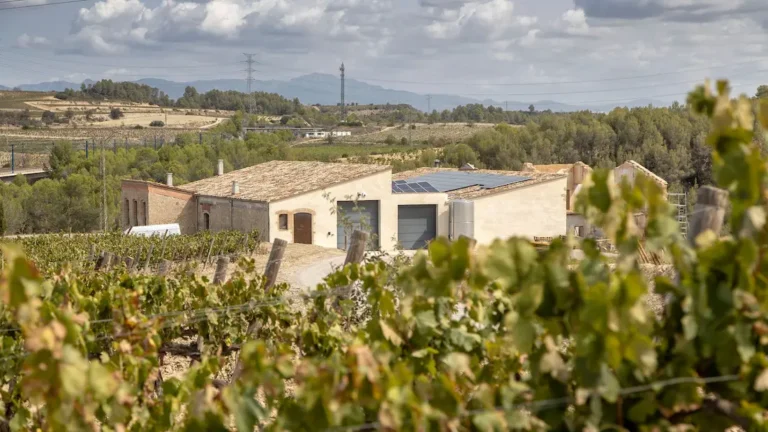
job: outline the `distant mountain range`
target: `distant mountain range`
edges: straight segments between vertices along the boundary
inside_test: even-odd
[[[338,77],[332,75],[315,73],[287,80],[278,80],[254,81],[254,90],[280,94],[288,99],[298,98],[303,104],[314,104],[333,105],[339,102],[340,90]],[[425,112],[428,107],[426,95],[407,91],[390,89],[352,79],[346,79],[345,97],[346,103],[373,104],[408,104]],[[192,86],[202,93],[215,89],[226,90],[246,91],[246,84],[244,80],[230,79],[204,80],[187,82],[177,82],[153,78],[146,78],[135,81],[160,89],[174,99],[181,97],[186,87]],[[657,106],[666,106],[670,104],[661,101],[650,99],[639,99],[620,104],[584,105],[573,105],[547,100],[531,102],[507,101],[507,107],[511,110],[527,110],[531,104],[538,110],[551,110],[557,112],[588,110],[606,112],[618,106],[635,107],[652,105]],[[456,95],[440,94],[432,94],[430,107],[439,111],[463,105],[480,103],[487,106],[504,107],[506,103],[490,99],[480,100]],[[63,81],[36,83],[17,86],[23,90],[34,91],[62,91],[68,88],[79,89],[81,84]],[[86,79],[85,84],[94,82]],[[0,89],[7,89],[0,85]]]

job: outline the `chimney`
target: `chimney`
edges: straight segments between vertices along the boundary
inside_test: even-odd
[[[168,174],[167,172],[167,178],[166,185],[169,186],[173,186],[173,174],[169,172]]]
[[[217,175],[220,176],[224,174],[224,163],[223,159],[218,159]]]
[[[440,167],[441,163],[442,162],[438,159],[435,159],[434,162],[434,167]]]
[[[239,194],[239,185],[237,181],[233,181],[232,184],[232,194],[235,195]]]

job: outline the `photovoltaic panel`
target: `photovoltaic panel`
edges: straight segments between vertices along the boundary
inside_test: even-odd
[[[439,192],[446,192],[476,186],[486,189],[490,189],[529,180],[531,178],[525,177],[500,175],[494,174],[454,171],[443,171],[422,175],[408,180],[408,184],[419,183],[427,183]]]
[[[394,184],[398,184],[407,183],[407,181],[405,180],[397,180],[393,181]]]

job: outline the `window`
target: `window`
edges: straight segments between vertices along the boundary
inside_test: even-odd
[[[147,225],[148,223],[148,206],[146,201],[143,201],[143,225]]]
[[[139,225],[138,216],[138,205],[137,200],[133,200],[133,220],[134,224],[138,226]]]
[[[288,230],[288,214],[280,214],[279,217],[279,229],[282,230]]]
[[[124,217],[123,218],[125,226],[130,226],[130,217],[129,200],[125,198],[124,205],[123,213]]]
[[[203,214],[204,224],[204,229],[206,230],[210,230],[210,215],[209,213],[205,213]]]
[[[579,237],[583,237],[583,226],[575,226],[575,236]]]

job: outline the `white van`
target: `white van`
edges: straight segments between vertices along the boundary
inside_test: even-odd
[[[180,235],[180,228],[179,224],[164,224],[158,225],[135,226],[128,229],[123,233],[127,235],[147,236],[147,237],[155,235],[162,236]]]

